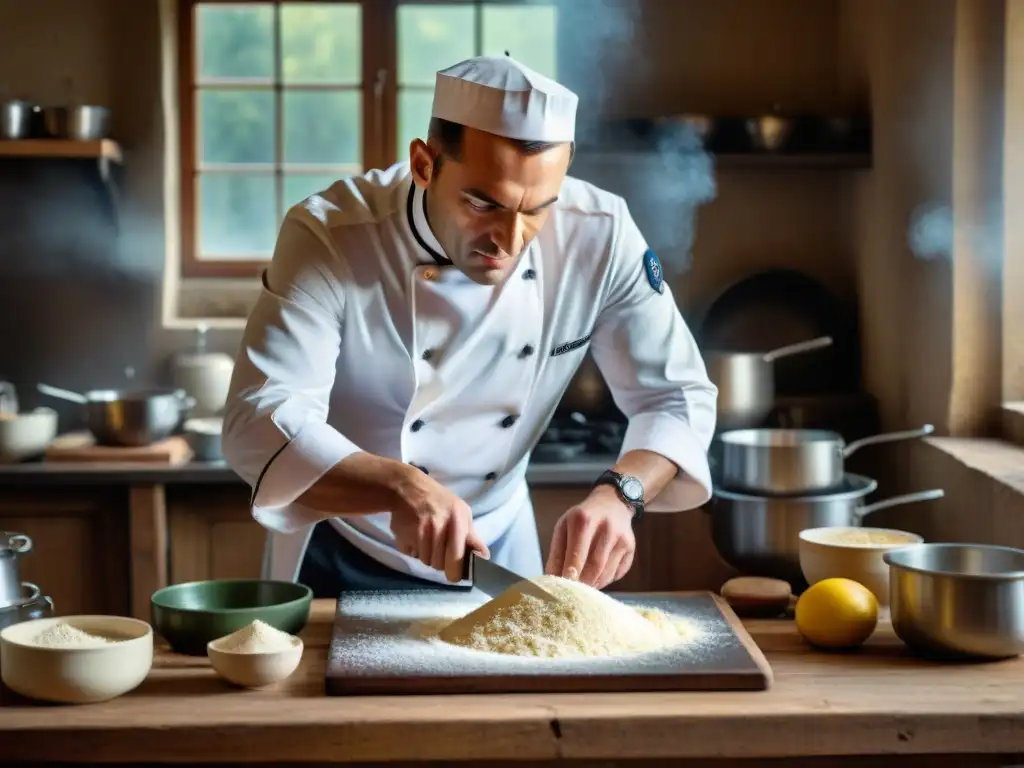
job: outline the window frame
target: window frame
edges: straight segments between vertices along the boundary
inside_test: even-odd
[[[398,5],[528,5],[532,0],[337,0],[361,5],[362,45],[362,156],[364,169],[389,167],[397,161],[398,101]],[[198,258],[196,194],[196,135],[195,8],[201,4],[237,5],[271,3],[278,7],[283,3],[317,3],[325,0],[178,0],[178,76],[180,181],[179,188],[181,275],[186,278],[244,278],[258,276],[270,260],[202,259]],[[282,83],[274,83],[275,92],[283,88]]]
[[[198,250],[196,177],[198,172],[197,150],[195,45],[195,15],[197,6],[204,4],[240,5],[272,3],[278,10],[283,3],[315,3],[319,0],[179,0],[178,27],[178,77],[180,172],[179,199],[181,243],[181,275],[186,278],[237,278],[258,276],[269,262],[269,258],[260,260],[220,259],[200,259]],[[362,65],[362,160],[364,168],[387,167],[389,158],[394,156],[395,90],[391,75],[395,70],[395,20],[399,0],[339,0],[361,5]],[[278,93],[284,86],[276,81],[272,87]],[[386,73],[380,83],[378,73]]]

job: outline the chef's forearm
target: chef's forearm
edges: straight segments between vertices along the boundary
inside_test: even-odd
[[[677,474],[678,468],[672,461],[657,453],[646,450],[630,450],[622,456],[613,468],[616,472],[637,477],[642,482],[645,492],[645,497],[648,502],[656,497]]]
[[[402,484],[408,481],[408,474],[418,471],[404,463],[365,452],[358,452],[347,457],[333,467],[297,499],[298,503],[322,513],[326,517],[371,514],[393,510]]]

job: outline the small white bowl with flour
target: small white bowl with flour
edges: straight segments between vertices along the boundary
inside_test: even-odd
[[[0,631],[0,676],[9,689],[28,698],[55,703],[78,704],[106,701],[133,690],[143,682],[151,669],[153,660],[153,633],[149,623],[128,617],[97,615],[81,615],[55,618],[43,618],[11,625]]]
[[[215,671],[223,678],[239,686],[251,688],[266,686],[286,679],[299,667],[304,647],[301,638],[286,633],[260,620],[255,620],[250,624],[228,635],[209,642],[207,646],[207,654]]]

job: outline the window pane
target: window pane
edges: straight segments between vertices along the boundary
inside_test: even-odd
[[[433,90],[419,90],[401,89],[398,94],[397,158],[400,162],[409,159],[409,146],[411,141],[417,138],[425,139],[428,128],[432,110]]]
[[[433,86],[436,72],[475,55],[475,36],[474,7],[470,5],[401,5],[398,9],[397,19],[398,29],[398,71],[399,83]]]
[[[282,216],[292,206],[304,200],[311,195],[324,191],[343,175],[335,173],[333,174],[286,174],[283,178],[283,207]]]
[[[555,78],[556,66],[556,29],[557,11],[554,6],[537,5],[519,6],[491,6],[483,6],[482,16],[483,36],[483,55],[501,56],[507,50],[512,57],[548,77]]]
[[[251,78],[272,78],[274,73],[273,50],[273,29],[274,19],[272,3],[249,4],[243,7],[226,5],[206,4],[198,6],[196,15],[197,37],[197,69],[200,79],[216,77]]]
[[[327,92],[321,91],[285,91],[283,96],[284,110],[284,162],[289,163],[322,164],[361,164],[361,93],[357,91]]]
[[[273,93],[269,90],[219,90],[200,90],[198,100],[200,161],[207,163],[272,163],[274,159],[274,114]]]
[[[272,255],[277,231],[277,216],[275,210],[275,182],[273,174],[227,173],[217,174],[207,173],[200,176],[198,186],[199,238],[201,258],[247,258]]]
[[[351,3],[312,3],[283,5],[281,11],[282,37],[282,76],[284,82],[358,84],[361,80],[361,10],[359,5]]]

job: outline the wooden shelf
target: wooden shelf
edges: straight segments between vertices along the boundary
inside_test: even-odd
[[[0,160],[29,161],[71,160],[88,162],[84,164],[93,183],[97,185],[106,200],[113,225],[120,231],[120,194],[115,175],[123,160],[121,148],[116,141],[109,139],[86,141],[59,139],[0,140]]]
[[[0,141],[0,157],[41,158],[74,158],[104,160],[118,163],[122,162],[122,153],[119,144],[115,141],[108,139],[85,141],[57,139],[24,139]]]

